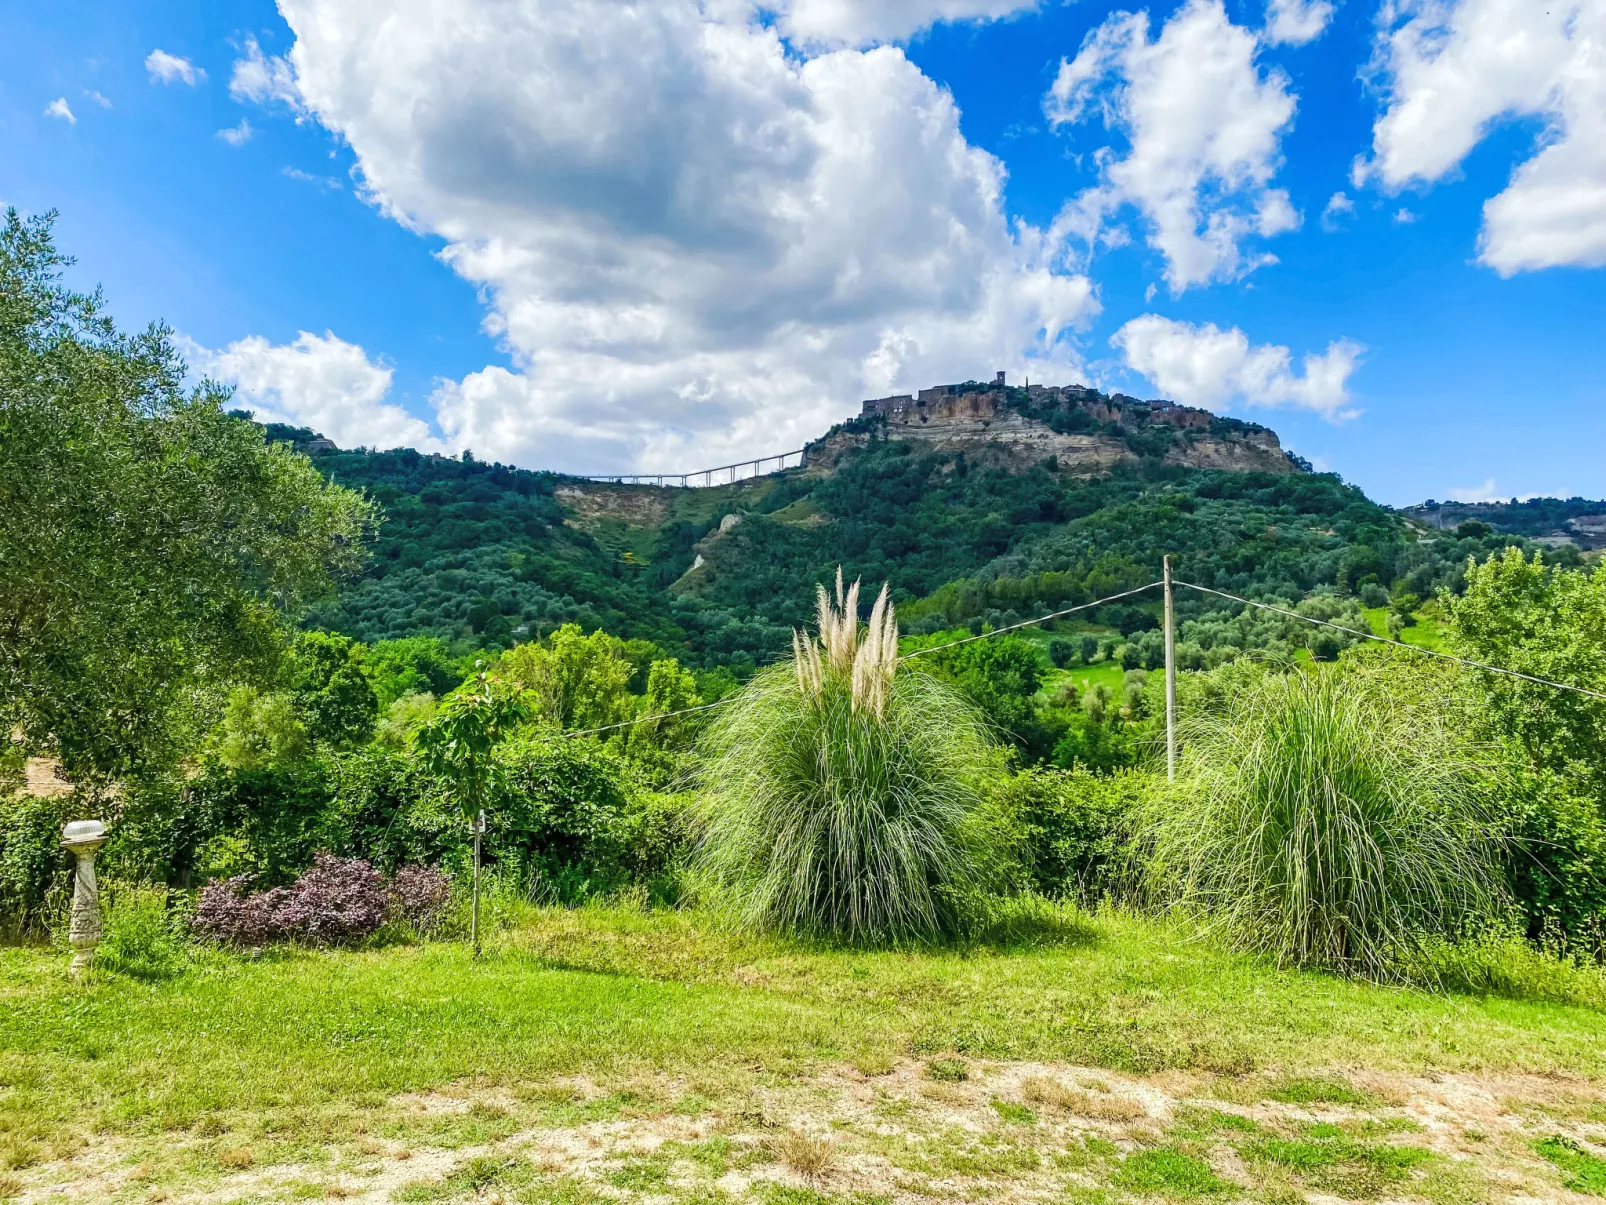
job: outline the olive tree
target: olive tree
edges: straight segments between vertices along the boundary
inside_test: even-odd
[[[132,335],[116,329],[99,296],[72,292],[61,279],[69,260],[53,245],[51,215],[25,220],[9,209],[0,228],[0,727],[20,749],[55,753],[72,779],[101,783],[173,761],[181,751],[199,700],[220,697],[232,682],[271,682],[283,652],[285,617],[360,566],[376,510],[361,495],[325,482],[306,458],[266,441],[262,429],[225,411],[229,391],[212,383],[186,387],[186,369],[165,326],[155,325]]]

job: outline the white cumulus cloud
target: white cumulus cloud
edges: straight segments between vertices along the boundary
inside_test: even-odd
[[[1319,37],[1325,30],[1333,14],[1334,6],[1327,0],[1270,0],[1267,9],[1264,39],[1271,44],[1303,45]]]
[[[1321,221],[1323,229],[1330,232],[1340,229],[1345,218],[1352,216],[1355,211],[1354,202],[1343,191],[1333,193],[1324,208]]]
[[[171,54],[160,49],[154,49],[146,58],[144,64],[153,81],[169,84],[177,82],[190,86],[196,86],[207,74],[187,58]]]
[[[66,121],[69,125],[76,124],[77,118],[72,112],[65,97],[49,102],[44,111],[45,115]]]
[[[342,340],[329,331],[321,336],[303,330],[292,343],[274,345],[261,336],[249,336],[214,352],[186,339],[180,345],[193,370],[236,388],[236,403],[255,412],[259,421],[282,422],[315,429],[344,447],[365,446],[384,448],[411,446],[427,452],[446,450],[426,423],[387,401],[394,370],[369,358],[362,347]]]
[[[1347,383],[1364,348],[1346,338],[1331,342],[1325,353],[1304,355],[1301,375],[1293,372],[1289,348],[1270,344],[1252,345],[1241,328],[1223,330],[1212,324],[1196,325],[1150,314],[1128,321],[1110,340],[1121,353],[1128,367],[1151,380],[1165,397],[1220,412],[1239,402],[1249,406],[1290,407],[1312,410],[1331,420],[1348,419],[1358,413],[1350,408]]]
[[[229,145],[237,147],[243,145],[250,140],[255,132],[247,120],[242,118],[238,125],[218,130],[216,136]]]
[[[1097,112],[1108,127],[1124,135],[1130,145],[1124,157],[1107,150],[1101,156],[1101,182],[1069,201],[1056,224],[1057,231],[1090,244],[1104,237],[1104,220],[1126,204],[1134,205],[1148,222],[1148,242],[1167,259],[1166,278],[1173,294],[1215,280],[1234,280],[1274,257],[1244,249],[1246,239],[1290,231],[1300,222],[1286,191],[1270,186],[1281,160],[1280,140],[1295,115],[1295,99],[1284,74],[1256,63],[1260,44],[1250,31],[1231,22],[1220,0],[1188,0],[1151,40],[1148,12],[1114,14],[1089,35],[1074,60],[1063,60],[1043,107],[1056,127],[1082,122]]]
[[[1539,118],[1545,124],[1535,154],[1517,167],[1505,189],[1485,203],[1478,247],[1479,261],[1503,275],[1561,265],[1606,266],[1606,0],[1395,0],[1379,33],[1377,57],[1387,102],[1374,127],[1372,156],[1357,166],[1357,179],[1376,178],[1389,189],[1436,181],[1452,173],[1498,121],[1515,118]]]
[[[299,103],[354,150],[364,194],[396,221],[443,238],[442,260],[485,292],[488,326],[513,360],[441,385],[434,400],[449,443],[520,463],[585,471],[693,467],[800,445],[869,396],[1006,368],[1048,377],[1080,367],[1059,336],[1098,310],[1090,281],[1050,270],[1052,254],[1041,231],[1011,223],[1002,211],[1003,164],[964,140],[954,100],[893,47],[798,55],[775,29],[691,0],[406,0],[382,8],[356,0],[282,0],[281,9],[297,38],[288,58]]]
[[[782,29],[788,36],[807,44],[860,46],[905,39],[938,22],[993,20],[1038,7],[1038,0],[794,0],[777,6]]]
[[[262,104],[281,103],[297,113],[302,112],[302,103],[292,67],[284,57],[265,55],[255,37],[247,37],[244,47],[245,55],[234,62],[229,85],[230,94],[234,99]]]

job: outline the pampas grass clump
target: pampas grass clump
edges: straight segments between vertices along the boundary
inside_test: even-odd
[[[819,935],[865,943],[931,940],[967,927],[998,863],[999,843],[984,792],[984,780],[996,764],[996,752],[978,713],[947,686],[898,662],[896,617],[884,586],[865,625],[858,621],[858,582],[845,591],[839,569],[834,597],[819,588],[817,638],[795,633],[793,660],[761,670],[704,736],[704,832],[698,865],[706,881],[742,928]]]
[[[1259,675],[1216,711],[1183,722],[1184,753],[1177,784],[1154,799],[1147,821],[1148,871],[1162,898],[1200,915],[1237,947],[1272,955],[1282,965],[1325,969],[1372,979],[1398,979],[1408,974],[1425,938],[1450,937],[1487,923],[1500,909],[1493,861],[1497,837],[1476,803],[1478,766],[1470,746],[1442,711],[1393,689],[1381,671],[1315,666],[1301,672]]]

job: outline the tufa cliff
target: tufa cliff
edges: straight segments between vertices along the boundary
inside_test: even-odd
[[[1299,472],[1303,466],[1284,452],[1275,433],[1264,427],[1163,400],[1146,401],[1120,394],[1107,395],[1081,385],[1009,387],[1002,372],[990,383],[971,382],[927,388],[916,394],[864,400],[859,416],[834,428],[806,450],[805,463],[814,473],[829,472],[843,452],[878,439],[918,440],[944,452],[959,452],[1004,466],[1027,467],[1052,458],[1060,470],[1079,475],[1096,475],[1119,464],[1149,458],[1192,468],[1283,473]]]

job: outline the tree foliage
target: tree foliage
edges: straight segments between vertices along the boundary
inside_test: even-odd
[[[516,693],[507,690],[482,671],[443,701],[434,717],[418,733],[415,740],[425,770],[446,782],[462,814],[472,822],[483,810],[498,781],[499,767],[493,756],[496,746],[528,718],[528,707]]]
[[[600,630],[585,636],[578,625],[564,624],[545,641],[522,643],[503,653],[497,664],[497,674],[526,694],[537,719],[564,731],[594,728],[621,722],[635,711],[628,687],[636,671],[623,641]]]
[[[55,752],[72,776],[104,780],[177,757],[200,687],[213,683],[271,677],[281,650],[280,618],[359,567],[376,512],[362,497],[322,480],[307,460],[224,412],[225,392],[209,384],[186,392],[183,367],[165,327],[130,335],[116,330],[98,295],[74,294],[60,280],[67,260],[53,245],[50,216],[27,221],[8,209],[0,236],[0,728],[21,733],[30,746]]]
[[[1485,663],[1606,694],[1606,575],[1544,565],[1538,554],[1528,559],[1516,548],[1467,566],[1465,595],[1446,599],[1457,651]],[[1606,747],[1606,700],[1499,674],[1479,674],[1487,699],[1502,729],[1518,738],[1536,765],[1559,771],[1575,768],[1606,785],[1602,754]]]

